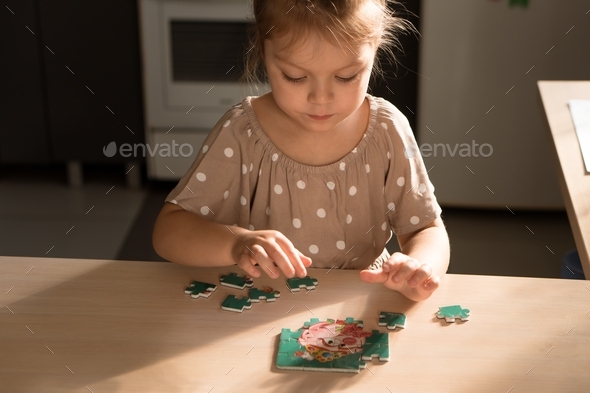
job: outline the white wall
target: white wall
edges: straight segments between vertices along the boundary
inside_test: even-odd
[[[556,167],[536,84],[536,80],[567,79],[590,79],[590,11],[590,0],[530,0],[527,8],[509,5],[509,0],[423,0],[421,15],[421,42],[417,141],[420,145],[441,143],[459,147],[454,158],[441,156],[442,150],[438,148],[437,157],[424,158],[434,185],[440,203],[447,206],[514,208],[561,208],[563,204],[556,176]],[[488,157],[459,158],[460,144],[477,144],[489,143],[493,148],[493,154]]]

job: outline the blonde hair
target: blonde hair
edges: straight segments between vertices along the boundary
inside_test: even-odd
[[[264,41],[271,38],[288,36],[287,48],[291,48],[297,44],[303,44],[310,35],[317,34],[335,45],[355,46],[370,43],[375,45],[376,53],[372,74],[382,75],[379,59],[382,55],[396,62],[393,49],[402,49],[398,37],[399,33],[415,32],[415,28],[410,22],[395,15],[388,7],[393,0],[252,0],[254,23],[250,31],[250,43],[245,56],[245,63],[242,81],[254,86],[268,81],[264,62]]]

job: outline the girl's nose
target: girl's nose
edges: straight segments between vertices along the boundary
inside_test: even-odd
[[[318,83],[313,83],[310,91],[308,97],[308,101],[313,104],[325,104],[330,103],[333,99],[333,93],[332,88],[330,83],[324,82],[316,82]]]

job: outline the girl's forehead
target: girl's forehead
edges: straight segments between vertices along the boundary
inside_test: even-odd
[[[305,60],[327,52],[335,53],[343,57],[360,60],[368,54],[373,56],[376,50],[375,46],[369,43],[357,44],[353,44],[346,42],[333,43],[326,39],[318,35],[310,35],[304,38],[294,39],[286,35],[279,37],[271,37],[264,41],[270,45],[265,45],[265,51],[270,50],[273,56],[282,60],[289,59]]]

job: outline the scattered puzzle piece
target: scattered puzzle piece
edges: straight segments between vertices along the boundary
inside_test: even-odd
[[[318,318],[314,318],[304,324],[304,328],[294,331],[284,328],[281,332],[279,348],[276,360],[276,367],[280,369],[317,371],[326,372],[352,372],[357,373],[367,365],[360,356],[366,356],[369,360],[375,355],[383,361],[388,357],[388,348],[386,338],[387,334],[377,332],[370,346],[365,354],[364,349],[365,340],[375,333],[362,331],[362,322],[349,318],[342,320],[329,319],[321,322]]]
[[[459,305],[453,305],[451,306],[439,307],[439,311],[437,313],[437,317],[440,319],[444,318],[446,322],[454,322],[455,318],[459,318],[463,321],[468,321],[469,317],[470,309],[464,309]]]
[[[276,299],[280,297],[280,292],[275,290],[270,287],[263,287],[263,289],[253,288],[249,289],[249,297],[251,302],[259,302],[264,299],[268,302],[272,302],[276,301]]]
[[[362,356],[362,360],[370,360],[376,356],[379,360],[379,361],[384,362],[389,361],[389,346],[388,333],[382,333],[377,330],[373,330],[371,336],[367,337],[365,343],[363,347]]]
[[[379,326],[386,326],[390,330],[394,330],[396,327],[401,328],[405,328],[406,319],[406,315],[402,313],[386,312],[381,312],[379,318]]]
[[[189,287],[185,288],[185,294],[190,294],[191,298],[195,298],[202,297],[208,298],[212,293],[214,291],[217,289],[217,285],[196,281],[192,281]]]
[[[244,309],[251,309],[252,306],[250,300],[246,297],[236,298],[236,295],[228,295],[221,305],[221,308],[227,311],[238,312],[242,313]]]
[[[246,287],[253,287],[253,279],[248,276],[240,276],[236,273],[231,273],[228,275],[222,275],[220,278],[220,284],[229,287],[239,289],[243,289]]]
[[[305,288],[308,290],[316,289],[315,288],[318,284],[318,280],[307,276],[303,278],[290,278],[286,280],[288,288],[292,291],[300,291],[300,288]]]

